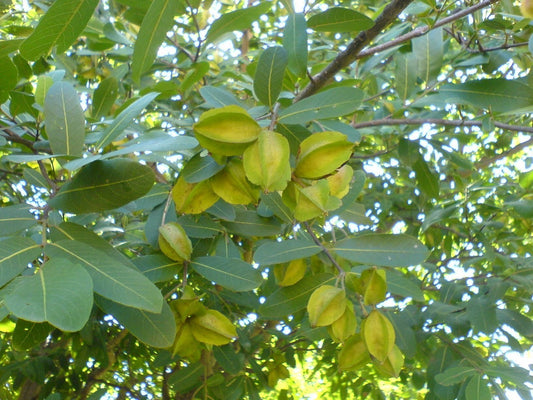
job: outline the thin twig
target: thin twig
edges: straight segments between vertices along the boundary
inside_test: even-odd
[[[345,274],[345,270],[340,266],[331,253],[328,248],[327,249],[315,234],[308,222],[304,222],[304,226],[306,230],[310,235],[313,241],[319,246],[339,272],[339,277],[343,278]]]

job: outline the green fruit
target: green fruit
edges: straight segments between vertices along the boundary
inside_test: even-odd
[[[330,325],[338,319],[345,313],[346,305],[345,290],[329,285],[323,285],[315,290],[311,295],[308,302],[307,307],[310,322],[312,327],[321,326],[326,326]]]
[[[237,337],[236,329],[229,319],[219,312],[215,310],[206,310],[206,312],[195,316],[190,319],[193,337],[200,342],[212,345],[223,345],[231,342],[231,340]]]
[[[350,337],[355,334],[357,323],[353,307],[353,305],[350,301],[346,300],[346,306],[345,311],[341,317],[335,321],[328,327],[328,331],[332,339],[337,342],[343,342]]]
[[[347,136],[339,132],[329,131],[314,134],[303,140],[300,145],[299,153],[294,173],[297,177],[311,179],[316,179],[333,173],[335,170],[348,161],[352,153],[354,144],[347,140]]]
[[[533,19],[533,0],[522,0],[521,4],[520,5],[520,9],[524,17]]]
[[[224,107],[210,110],[202,114],[198,122],[193,125],[194,134],[201,145],[212,153],[225,156],[238,155],[242,154],[247,147],[256,140],[261,130],[261,128],[253,118],[241,107],[234,105]]]
[[[238,204],[245,205],[257,202],[259,197],[259,190],[250,183],[246,178],[242,163],[238,158],[231,158],[224,169],[210,179],[211,185],[214,192],[224,200],[231,204]]]
[[[278,285],[283,286],[289,286],[293,285],[301,280],[305,275],[307,268],[307,263],[305,259],[291,260],[288,264],[282,264],[274,266],[274,272]]]
[[[220,197],[213,192],[211,185],[208,181],[204,181],[197,183],[189,183],[182,177],[179,178],[172,190],[172,200],[173,198],[178,213],[189,214],[197,214],[201,213],[213,205]]]
[[[350,184],[353,176],[353,169],[349,165],[345,165],[338,169],[336,173],[328,177],[327,178],[328,183],[331,195],[336,197],[340,199],[344,197],[348,193],[350,188]]]
[[[364,303],[369,305],[370,304],[377,304],[385,300],[386,296],[387,289],[386,278],[386,274],[385,270],[381,269],[372,268],[362,272],[361,277],[362,284],[364,289]]]
[[[338,368],[342,371],[353,371],[365,365],[370,361],[370,357],[365,345],[359,334],[350,337],[344,342],[338,356]]]
[[[284,190],[291,177],[291,171],[289,159],[290,155],[290,150],[288,140],[281,134],[271,131],[262,131],[259,135],[258,139],[244,151],[243,158],[243,163],[247,178],[253,183],[260,186],[265,192],[280,191]]]
[[[187,236],[183,228],[176,222],[170,222],[159,227],[159,236],[158,241],[161,251],[169,258],[176,261],[189,261],[192,251],[192,244],[190,240]]]
[[[393,348],[395,343],[395,332],[392,323],[381,313],[377,310],[373,310],[364,321],[361,328],[362,336],[368,350],[370,354],[380,362],[384,362]]]

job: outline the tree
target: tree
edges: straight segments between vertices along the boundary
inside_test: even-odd
[[[314,392],[325,398],[507,399],[513,393],[531,400],[531,373],[517,356],[531,350],[533,271],[532,81],[530,75],[533,24],[520,14],[519,6],[508,0],[456,1],[412,0],[306,1],[302,11],[291,1],[57,0],[53,1],[3,3],[0,49],[0,198],[1,398],[36,399],[217,399],[302,398]]]

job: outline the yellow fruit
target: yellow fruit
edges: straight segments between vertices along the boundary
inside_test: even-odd
[[[346,300],[346,306],[345,311],[341,317],[335,321],[328,327],[328,331],[332,339],[337,342],[343,342],[350,337],[355,334],[357,323],[352,303],[348,300]]]
[[[338,358],[338,368],[342,371],[353,371],[365,365],[370,361],[370,357],[365,345],[359,334],[357,334],[348,338],[342,346]]]
[[[521,4],[520,5],[520,9],[524,17],[533,19],[533,0],[522,0]]]
[[[383,363],[374,363],[377,370],[385,375],[393,377],[398,377],[401,370],[404,364],[404,357],[399,348],[395,344],[386,359]]]
[[[215,310],[206,310],[206,312],[195,316],[190,319],[193,337],[200,342],[212,345],[223,345],[231,342],[237,335],[235,327],[228,318],[227,318],[221,313]]]
[[[288,264],[282,264],[274,266],[274,272],[278,285],[283,286],[289,286],[293,285],[301,280],[305,275],[307,268],[307,263],[305,259],[291,260]]]
[[[178,213],[191,214],[197,214],[201,213],[213,205],[220,198],[212,190],[211,185],[208,181],[204,181],[197,183],[187,183],[183,177],[179,177],[179,178],[172,190],[172,196]]]
[[[314,182],[311,186],[301,187],[291,182],[283,193],[282,200],[287,206],[293,210],[295,218],[300,221],[304,221],[324,215],[328,212],[337,208],[341,205],[340,199],[330,195],[328,183],[326,179],[322,179]]]
[[[225,168],[210,179],[213,191],[224,200],[231,204],[238,204],[245,205],[257,202],[259,197],[259,190],[250,183],[246,178],[242,163],[238,158],[231,158],[228,162]]]
[[[197,360],[200,358],[201,350],[201,345],[194,337],[192,333],[191,327],[189,323],[182,323],[178,325],[177,330],[177,334],[172,348],[172,352],[173,356],[177,354],[183,357],[188,358],[192,360]]]
[[[202,114],[198,122],[193,125],[194,132],[197,139],[202,146],[211,152],[216,154],[229,156],[232,155],[240,155],[250,144],[256,140],[261,130],[261,128],[253,118],[241,107],[234,105],[224,107],[210,110]]]
[[[395,332],[392,323],[381,313],[377,310],[373,310],[363,322],[361,329],[363,339],[366,345],[368,352],[380,362],[384,362],[393,348],[395,343]]]
[[[338,169],[336,173],[328,177],[327,178],[328,183],[331,195],[336,197],[340,199],[344,197],[349,191],[350,187],[350,183],[352,179],[353,175],[353,169],[349,165],[345,165]]]
[[[247,178],[253,183],[260,186],[265,192],[280,191],[285,189],[289,180],[291,179],[291,171],[289,159],[290,155],[290,150],[288,140],[282,135],[276,132],[270,131],[262,131],[259,135],[258,139],[244,151],[243,158],[243,163]]]
[[[332,173],[349,159],[352,153],[354,144],[347,140],[347,136],[339,132],[328,131],[313,134],[301,142],[298,157],[294,174],[301,178],[316,179]]]
[[[310,322],[312,327],[321,326],[327,326],[331,324],[341,317],[344,313],[346,308],[345,293],[343,289],[328,285],[323,285],[315,290],[311,295],[308,302],[307,307]]]
[[[381,269],[373,268],[366,270],[361,274],[361,278],[363,286],[364,294],[364,304],[376,304],[381,302],[385,300],[386,296],[387,289],[386,278],[386,274],[385,270]]]
[[[161,251],[169,258],[176,261],[189,261],[192,251],[192,244],[181,225],[176,222],[170,222],[159,227],[159,236],[158,241]]]

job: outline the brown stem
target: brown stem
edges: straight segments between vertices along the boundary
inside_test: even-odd
[[[345,271],[344,270],[338,263],[331,253],[328,248],[327,249],[315,234],[308,222],[306,222],[303,224],[306,230],[309,234],[314,242],[319,246],[338,271],[341,278],[345,275]]]

